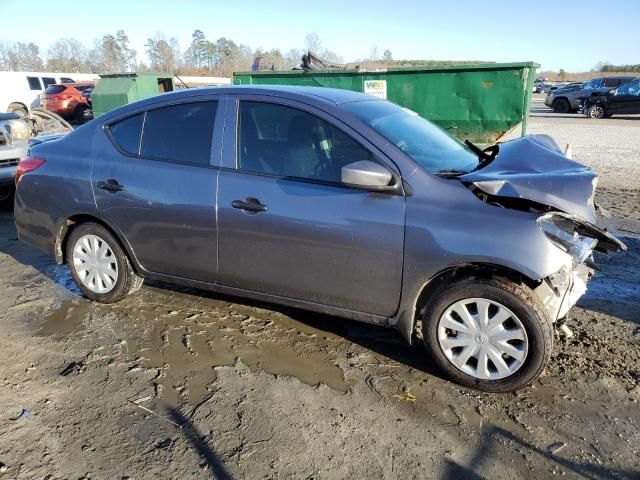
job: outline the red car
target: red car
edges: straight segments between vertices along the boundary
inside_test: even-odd
[[[86,110],[90,108],[87,103],[87,99],[82,97],[82,92],[95,86],[92,82],[80,82],[82,83],[54,84],[48,86],[42,95],[41,102],[42,107],[59,115],[67,119],[71,119],[81,123],[84,122]]]

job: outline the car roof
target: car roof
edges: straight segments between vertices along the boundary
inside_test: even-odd
[[[241,86],[219,86],[186,88],[149,97],[117,108],[99,117],[102,123],[107,123],[118,117],[126,115],[133,111],[154,107],[158,107],[165,103],[173,103],[182,99],[186,100],[195,97],[226,95],[239,95],[244,94],[270,96],[284,98],[301,101],[318,106],[335,107],[341,104],[348,103],[370,101],[384,101],[379,98],[361,93],[348,90],[320,87],[273,85],[243,85]]]
[[[174,98],[177,96],[190,96],[194,94],[200,95],[208,93],[217,94],[260,94],[269,95],[269,94],[294,98],[307,97],[322,100],[328,103],[337,104],[362,101],[372,101],[381,100],[376,97],[353,91],[341,89],[309,86],[269,85],[240,85],[236,86],[199,87],[181,90],[170,93]]]
[[[90,81],[81,81],[83,82],[63,83],[56,83],[50,84],[46,87],[57,86],[71,87],[80,86],[85,86],[89,85],[90,86],[94,85],[94,83]]]

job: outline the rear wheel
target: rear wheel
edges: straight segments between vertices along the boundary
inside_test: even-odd
[[[66,246],[66,259],[73,278],[84,295],[89,299],[103,303],[114,303],[139,289],[142,285],[143,279],[135,273],[126,254],[112,234],[99,224],[90,222],[77,225],[70,234]]]
[[[552,107],[555,113],[567,113],[569,112],[571,108],[570,104],[568,100],[564,98],[559,98],[554,101]]]
[[[553,345],[553,327],[531,290],[503,278],[477,279],[458,281],[445,287],[431,297],[426,306],[423,322],[423,340],[435,363],[453,380],[465,386],[489,392],[502,392],[513,391],[525,386],[539,376],[550,357]]]
[[[76,122],[82,124],[86,122],[87,121],[86,112],[87,112],[89,108],[86,104],[81,104],[76,107],[74,113],[74,117]]]
[[[587,113],[588,118],[595,119],[601,119],[606,117],[606,114],[604,108],[600,105],[595,104],[597,105],[593,105],[588,108]]]

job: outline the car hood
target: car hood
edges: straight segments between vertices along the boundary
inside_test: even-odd
[[[552,138],[547,135],[532,135],[499,144],[499,152],[494,160],[482,169],[457,177],[461,181],[474,186],[483,192],[492,196],[528,200],[575,216],[595,225],[594,198],[597,176],[591,169],[566,157]]]

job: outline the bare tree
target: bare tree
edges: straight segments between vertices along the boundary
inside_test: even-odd
[[[42,71],[44,67],[39,48],[35,43],[29,43],[18,42],[14,44],[4,44],[0,53],[2,63],[6,65],[8,70],[21,71]]]
[[[17,70],[17,59],[15,55],[13,44],[6,42],[0,42],[0,70],[7,71]]]
[[[150,62],[149,69],[165,72],[174,72],[178,69],[180,53],[178,41],[174,36],[167,40],[163,34],[159,33],[153,38],[149,38],[145,44],[146,52]]]
[[[321,55],[325,50],[322,42],[319,36],[316,32],[312,32],[305,35],[304,45],[306,50],[309,50],[319,55]]]
[[[284,57],[284,63],[283,68],[287,69],[291,69],[295,67],[299,67],[301,65],[301,61],[304,51],[300,49],[295,49],[295,48],[287,51]]]
[[[316,32],[311,32],[305,36],[305,49],[311,51],[331,63],[337,63],[335,64],[343,63],[343,59],[335,53],[325,48],[319,36]]]
[[[47,70],[57,72],[82,72],[90,69],[88,61],[88,52],[85,46],[77,40],[72,38],[61,38],[53,43],[48,49],[47,58]]]

